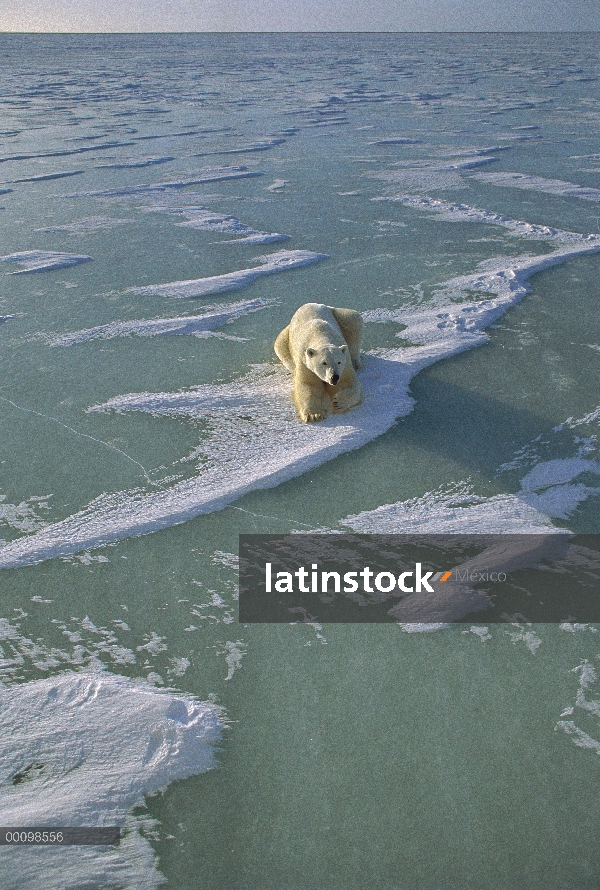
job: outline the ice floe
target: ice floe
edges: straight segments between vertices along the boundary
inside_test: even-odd
[[[395,163],[388,169],[368,174],[372,177],[383,180],[391,186],[400,186],[404,188],[431,189],[451,189],[462,188],[465,184],[461,174],[474,168],[492,163],[498,160],[492,155],[482,155],[478,151],[464,156],[441,158],[412,159]]]
[[[174,160],[174,156],[149,156],[151,157],[134,158],[125,158],[108,163],[93,165],[100,169],[120,169],[141,168],[165,163]]]
[[[56,172],[43,174],[11,180],[8,181],[13,184],[18,183],[36,182],[43,181],[52,180],[79,175],[85,172],[84,170],[76,170],[74,171]]]
[[[194,157],[201,157],[213,155],[220,155],[259,152],[268,150],[286,142],[285,138],[272,138],[258,141],[241,147],[235,148],[210,151],[195,154]]]
[[[552,460],[538,464],[521,480],[521,490],[514,494],[501,494],[488,498],[475,495],[465,482],[451,489],[443,488],[409,500],[386,505],[345,518],[340,524],[357,532],[373,534],[544,534],[550,531],[561,531],[552,524],[554,518],[565,519],[583,501],[590,496],[600,495],[600,489],[574,482],[582,473],[600,474],[600,464],[596,461],[572,458]]]
[[[535,224],[510,218],[501,214],[460,203],[453,203],[427,196],[405,195],[375,197],[374,201],[385,201],[398,202],[410,208],[434,214],[445,222],[474,222],[500,226],[509,230],[513,236],[526,240],[547,241],[568,245],[581,245],[585,252],[590,252],[585,247],[600,243],[600,235],[592,234],[584,234],[562,230],[549,226]]]
[[[291,236],[279,233],[251,232],[251,233],[239,238],[221,241],[220,243],[228,244],[229,243],[236,244],[245,243],[243,244],[256,245],[278,243],[289,240]]]
[[[483,261],[475,273],[456,277],[437,286],[434,302],[438,305],[420,309],[408,308],[394,310],[386,309],[370,310],[364,313],[364,320],[374,322],[400,322],[406,326],[401,335],[403,339],[423,344],[420,348],[410,351],[404,360],[409,360],[410,355],[422,355],[428,350],[435,356],[443,343],[447,355],[452,343],[455,352],[483,342],[488,338],[483,329],[498,319],[508,307],[520,301],[529,290],[528,280],[533,274],[556,265],[573,256],[600,251],[600,236],[587,236],[553,230],[551,235],[529,230],[537,228],[515,222],[518,237],[556,241],[560,246],[552,253],[539,256],[501,257]],[[477,292],[486,298],[479,301],[468,301]]]
[[[107,143],[70,149],[43,152],[32,154],[19,154],[2,157],[0,157],[0,163],[11,161],[28,160],[40,158],[59,157],[80,154],[87,152],[105,150],[124,147],[136,144],[132,142],[110,142]]]
[[[469,535],[492,535],[503,536],[496,542],[490,540],[484,552],[459,565],[464,578],[466,570],[507,571],[535,565],[545,554],[552,556],[554,544],[548,543],[548,534],[570,534],[567,530],[554,526],[552,519],[566,519],[587,497],[600,495],[600,487],[592,487],[576,481],[581,474],[590,473],[600,476],[600,465],[597,461],[567,458],[548,461],[538,464],[521,480],[521,491],[488,497],[475,495],[468,483],[462,483],[427,493],[420,497],[381,506],[341,520],[340,526],[362,534]],[[409,595],[389,612],[411,632],[439,630],[473,612],[486,610],[491,603],[485,594],[462,582],[456,577],[442,587],[437,586],[433,596]],[[505,536],[520,536],[511,539]]]
[[[569,417],[563,424],[556,428],[558,430],[562,429],[566,427],[572,429],[584,425],[596,422],[600,422],[600,406],[597,407],[580,418]]]
[[[173,782],[211,769],[215,764],[214,745],[220,740],[222,724],[216,707],[113,674],[100,672],[66,674],[0,689],[5,732],[0,747],[2,793],[0,813],[4,825],[120,826],[124,831],[120,846],[114,848],[65,846],[48,848],[20,847],[6,849],[0,863],[1,885],[7,890],[26,886],[29,890],[57,887],[125,886],[134,890],[151,890],[164,883],[150,843],[139,832],[149,820],[129,814],[132,808],[144,804],[144,798]]]
[[[573,706],[564,709],[560,716],[563,717],[577,714],[579,720],[591,716],[596,718],[600,717],[600,700],[587,697],[598,692],[590,689],[598,682],[598,675],[594,666],[588,659],[584,659],[570,671],[579,675],[578,688]],[[573,737],[573,742],[577,747],[593,751],[600,756],[600,743],[577,725],[573,720],[559,720],[555,728],[563,730],[566,734]],[[566,622],[560,628],[573,632],[587,628],[589,625],[572,625]]]
[[[134,320],[126,322],[114,322],[87,329],[64,334],[48,339],[48,346],[69,346],[95,339],[112,339],[116,337],[127,336],[191,335],[201,337],[217,328],[225,325],[246,314],[258,311],[272,305],[272,301],[261,299],[254,299],[216,306],[206,307],[206,311],[199,315],[147,320]]]
[[[595,202],[600,201],[600,189],[580,185],[556,179],[551,179],[527,174],[506,172],[498,172],[496,173],[480,173],[472,174],[472,178],[493,185],[528,190],[556,195],[563,197],[572,197]]]
[[[46,520],[38,514],[37,510],[49,511],[48,502],[49,498],[41,498],[35,497],[17,504],[6,503],[6,495],[0,495],[0,530],[3,525],[20,532],[28,533],[39,530],[48,524]]]
[[[189,130],[174,133],[150,134],[140,136],[136,136],[136,141],[147,141],[161,139],[166,139],[198,135],[201,131],[197,130]],[[163,112],[154,112],[157,113],[165,113]]]
[[[159,295],[176,298],[189,298],[224,292],[241,288],[264,276],[312,264],[326,259],[326,255],[304,250],[283,250],[275,253],[258,257],[259,266],[205,278],[179,281],[163,284],[132,288],[128,292],[143,295]]]
[[[257,171],[249,171],[245,166],[232,166],[228,167],[212,167],[204,168],[198,172],[196,176],[190,178],[159,183],[144,184],[109,188],[69,194],[60,196],[66,198],[104,198],[123,197],[164,192],[206,182],[221,181],[259,176],[261,173]]]
[[[232,234],[240,236],[230,242],[224,241],[220,243],[234,243],[265,244],[285,241],[290,239],[289,235],[278,233],[268,233],[255,230],[243,223],[234,216],[211,211],[204,207],[191,205],[179,206],[160,204],[155,204],[145,207],[146,212],[159,212],[178,217],[182,217],[186,221],[177,223],[177,225],[207,231]]]
[[[18,264],[23,267],[9,274],[17,275],[19,274],[34,273],[64,268],[91,261],[94,259],[90,256],[51,251],[31,250],[16,253],[0,257],[0,262],[6,262]]]
[[[420,144],[421,140],[397,136],[399,137],[391,137],[383,138],[371,141],[367,144],[374,145],[390,146],[397,145],[411,145]]]

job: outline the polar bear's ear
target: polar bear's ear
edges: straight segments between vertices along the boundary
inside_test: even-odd
[[[311,358],[314,357],[315,353],[315,350],[312,348],[307,348],[306,353],[307,356]]]
[[[343,344],[340,348],[343,353],[346,354],[348,348],[346,344]]]

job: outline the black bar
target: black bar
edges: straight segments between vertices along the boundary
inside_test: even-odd
[[[85,845],[118,846],[120,842],[120,827],[63,827],[53,826],[51,827],[6,827],[0,828],[0,845],[23,846],[50,846]]]
[[[241,623],[453,623],[524,621],[533,623],[600,622],[600,535],[575,535],[558,528],[549,534],[488,535],[484,534],[394,535],[340,534],[243,535],[239,539],[239,619]]]

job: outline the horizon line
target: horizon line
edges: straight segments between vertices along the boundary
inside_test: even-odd
[[[423,29],[379,29],[367,30],[363,29],[343,30],[268,30],[257,29],[247,30],[219,30],[215,29],[199,30],[160,30],[126,31],[119,30],[111,31],[86,30],[76,31],[42,30],[0,30],[0,36],[11,35],[18,35],[25,36],[34,34],[71,36],[84,35],[98,36],[107,35],[140,36],[144,35],[189,34],[291,34],[315,35],[332,34],[342,35],[359,34],[513,34],[595,34],[600,33],[600,29],[580,29],[572,30],[568,29],[542,30],[533,28],[516,30],[505,29],[501,30],[478,29],[470,30],[455,29],[445,30]]]

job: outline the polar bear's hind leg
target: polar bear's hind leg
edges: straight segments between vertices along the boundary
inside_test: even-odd
[[[283,364],[289,371],[294,372],[295,370],[295,363],[290,350],[289,343],[289,325],[277,336],[274,346],[275,351],[278,357]]]

